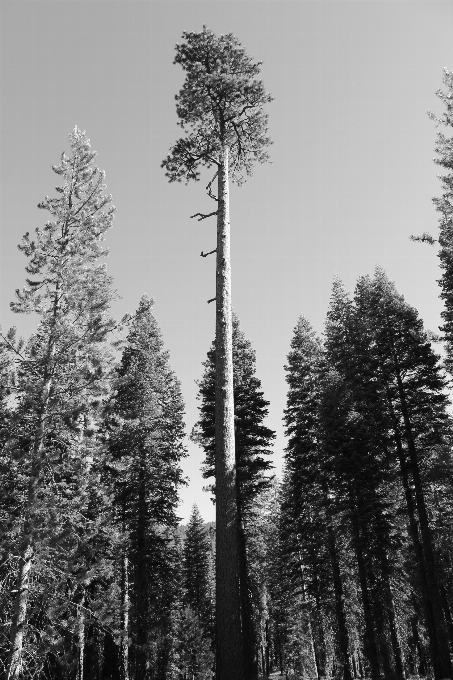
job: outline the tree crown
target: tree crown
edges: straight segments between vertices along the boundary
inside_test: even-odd
[[[262,81],[258,80],[261,62],[254,62],[233,34],[217,36],[204,25],[202,33],[184,32],[182,36],[186,42],[176,45],[176,56],[174,62],[181,65],[186,74],[184,85],[176,97],[179,124],[187,135],[176,142],[162,164],[170,181],[199,180],[200,165],[210,166],[219,164],[223,151],[227,148],[229,152],[230,175],[234,182],[241,183],[251,175],[254,161],[262,163],[268,160],[267,148],[271,142],[267,134],[268,117],[262,106],[273,99],[265,91]]]

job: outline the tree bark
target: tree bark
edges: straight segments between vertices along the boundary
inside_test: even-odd
[[[377,643],[374,627],[374,621],[372,604],[367,579],[367,574],[361,534],[358,519],[353,513],[351,519],[353,534],[354,550],[356,555],[364,616],[365,626],[365,648],[370,666],[372,680],[380,680],[380,670]]]
[[[129,630],[129,598],[128,559],[127,553],[125,550],[122,557],[121,574],[121,620],[120,625],[122,633],[120,647],[121,680],[129,680],[129,661],[128,656],[129,648],[128,644]]]
[[[327,518],[327,535],[329,554],[332,570],[333,581],[335,597],[335,610],[337,625],[337,638],[340,655],[340,662],[343,668],[343,680],[352,680],[352,677],[349,652],[349,638],[346,619],[346,615],[344,607],[344,594],[335,536],[330,517],[331,511],[329,502],[327,485],[325,483],[323,488],[328,517]]]
[[[85,595],[83,592],[80,604],[77,608],[77,637],[78,641],[77,660],[77,680],[84,680],[84,662],[85,640],[85,613],[84,611]]]
[[[252,605],[250,596],[246,545],[245,528],[242,513],[242,508],[239,485],[237,485],[238,541],[239,585],[240,591],[241,615],[241,624],[243,651],[244,655],[243,664],[244,674],[247,680],[258,680],[258,662],[253,621]]]
[[[233,378],[232,343],[231,292],[229,201],[228,160],[228,149],[224,146],[218,170],[217,256],[216,261],[216,393],[215,416],[216,536],[216,680],[246,680],[243,671],[243,652],[241,634],[240,607],[238,568],[238,542],[236,501]]]

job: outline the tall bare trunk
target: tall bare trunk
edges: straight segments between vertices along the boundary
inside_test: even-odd
[[[315,640],[313,630],[311,606],[303,608],[308,612],[307,624],[308,626],[310,655],[312,656],[313,666],[314,671],[313,676],[318,680],[319,680],[319,672],[318,661],[315,648]],[[308,604],[308,599],[306,593],[304,573],[304,568],[302,562],[302,557],[299,551],[299,564],[301,576],[301,588],[304,605]]]
[[[85,595],[83,592],[80,604],[77,609],[77,636],[78,640],[77,665],[77,680],[84,680],[84,663],[85,641],[85,612],[84,608],[85,600]]]
[[[128,558],[126,550],[122,557],[121,590],[121,627],[122,633],[120,649],[120,654],[121,658],[120,662],[121,668],[121,680],[129,680],[128,640],[129,630],[129,593],[128,564]]]
[[[216,680],[245,680],[242,664],[243,654],[242,650],[238,566],[238,542],[236,501],[233,378],[232,343],[230,240],[228,161],[228,149],[224,147],[218,173],[217,257],[216,262],[216,393],[215,418],[216,526]]]

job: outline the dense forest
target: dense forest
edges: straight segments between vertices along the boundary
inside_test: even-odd
[[[163,165],[171,181],[197,179],[200,165],[217,168],[207,190],[219,207],[199,220],[217,215],[217,324],[198,380],[199,422],[185,423],[181,390],[148,296],[118,322],[109,313],[116,294],[106,268],[104,240],[113,222],[115,209],[85,132],[75,127],[69,137],[69,150],[52,169],[58,176],[57,197],[45,197],[38,207],[51,213],[48,221],[18,245],[27,260],[25,285],[10,305],[17,314],[32,313],[37,321],[33,335],[23,340],[13,328],[0,335],[0,677],[46,680],[256,680],[280,675],[292,679],[354,679],[453,678],[453,421],[450,393],[453,358],[453,138],[437,132],[436,161],[443,170],[441,196],[433,200],[441,218],[438,239],[425,233],[416,239],[438,245],[443,321],[439,336],[425,329],[416,309],[407,302],[381,268],[359,279],[351,293],[335,278],[322,338],[303,315],[296,320],[286,359],[287,403],[282,416],[287,433],[282,479],[273,475],[273,431],[266,426],[269,404],[257,375],[255,352],[231,306],[229,285],[228,179],[241,183],[252,173],[252,163],[267,161],[267,117],[262,107],[272,100],[256,77],[260,70],[232,35],[218,37],[205,28],[201,34],[186,33],[175,57],[188,76],[176,104],[186,137],[177,141]],[[217,509],[217,523],[206,525],[195,504],[188,524],[181,527],[177,512],[188,425],[191,439],[204,450],[203,474]],[[445,108],[436,125],[453,127],[453,72],[444,70],[444,90],[437,93]],[[228,667],[228,645],[235,643],[235,658]]]

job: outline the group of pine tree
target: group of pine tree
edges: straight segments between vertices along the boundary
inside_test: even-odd
[[[178,525],[178,491],[185,482],[179,462],[186,455],[184,409],[179,381],[172,371],[150,298],[143,296],[136,311],[117,322],[109,314],[116,295],[104,262],[104,237],[112,225],[115,210],[85,133],[76,127],[69,136],[70,150],[53,169],[60,179],[56,198],[46,197],[39,207],[50,212],[50,219],[18,246],[28,259],[26,284],[11,307],[16,313],[34,313],[37,328],[28,340],[17,337],[14,328],[0,336],[0,676],[6,680],[209,680],[216,676],[216,623],[223,614],[216,607],[215,527],[206,525],[195,505],[187,527]],[[441,215],[439,243],[445,350],[442,360],[434,348],[439,338],[424,330],[422,321],[381,269],[359,279],[352,295],[335,279],[322,340],[301,315],[294,330],[285,367],[288,390],[284,419],[287,439],[282,480],[271,475],[274,432],[264,425],[269,406],[256,373],[256,356],[235,315],[232,320],[235,469],[235,528],[243,678],[257,680],[276,672],[287,678],[399,680],[411,677],[453,678],[453,423],[449,393],[453,355],[453,140],[438,132],[436,147],[444,194],[434,202]],[[216,344],[215,339],[199,374],[199,417],[190,438],[205,450],[203,474],[216,501]],[[453,72],[445,71],[446,92],[437,92],[448,110],[436,122],[453,127]],[[420,240],[435,242],[427,233]]]

